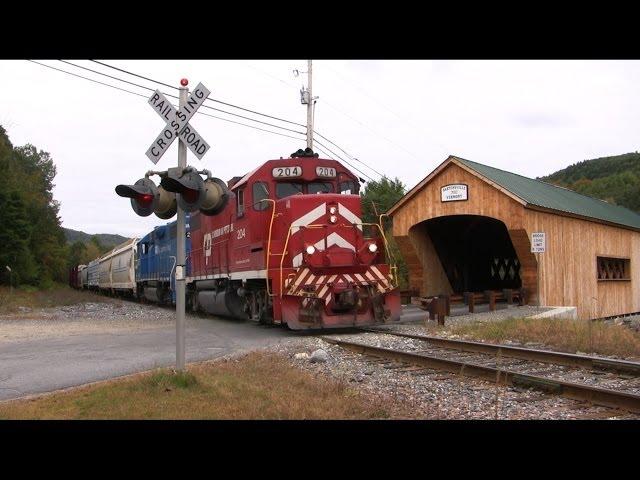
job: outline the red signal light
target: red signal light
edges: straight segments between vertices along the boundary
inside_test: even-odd
[[[141,204],[141,206],[147,207],[150,206],[153,201],[154,197],[153,195],[149,194],[140,194],[136,196],[136,200]]]
[[[188,79],[184,78],[183,77],[180,81],[180,84],[184,87],[186,87],[188,84]]]

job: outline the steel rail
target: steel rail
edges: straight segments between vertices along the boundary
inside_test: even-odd
[[[458,351],[491,354],[500,356],[555,364],[559,365],[611,371],[640,376],[640,363],[628,361],[609,359],[598,357],[537,349],[533,349],[503,345],[461,340],[446,339],[438,337],[410,334],[362,327],[360,329],[367,332],[380,333],[425,341],[437,346]]]
[[[355,352],[398,361],[471,377],[479,378],[496,384],[530,388],[559,395],[576,400],[587,401],[593,404],[613,408],[620,408],[636,413],[640,413],[640,396],[628,393],[544,377],[520,373],[501,368],[489,367],[463,361],[458,361],[422,354],[408,352],[335,339],[326,337],[319,337],[325,341]]]

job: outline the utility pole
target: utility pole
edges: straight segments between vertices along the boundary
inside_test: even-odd
[[[314,120],[315,102],[318,97],[312,97],[312,61],[308,59],[308,71],[306,72],[308,75],[308,84],[307,89],[303,86],[300,91],[301,97],[301,103],[307,105],[307,148],[313,149],[313,126]],[[299,72],[297,69],[292,71],[296,77],[301,73],[306,73],[304,72]]]
[[[185,262],[186,253],[185,238],[186,234],[185,223],[185,212],[183,208],[177,208],[177,255],[175,280],[176,286],[176,366],[178,371],[183,371],[185,367],[185,268]],[[186,104],[188,91],[187,87],[188,83],[186,79],[182,79],[179,91],[179,110],[183,111]],[[178,167],[183,170],[186,166],[186,143],[179,137],[178,154]]]
[[[313,148],[313,107],[312,84],[312,60],[308,60],[308,77],[307,100],[307,147],[311,149]]]

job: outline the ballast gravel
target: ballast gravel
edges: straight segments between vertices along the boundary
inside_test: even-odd
[[[328,376],[344,382],[364,394],[387,399],[393,410],[393,418],[431,419],[517,419],[521,420],[544,419],[640,419],[637,415],[584,403],[532,390],[506,386],[440,371],[422,368],[385,360],[374,360],[325,341],[318,337],[306,336],[290,343],[269,347],[269,351],[285,355],[293,365],[316,375]],[[420,350],[420,345],[413,340],[373,333],[329,335],[335,338],[391,348],[393,346],[410,351]],[[319,348],[327,353],[327,361],[320,363],[310,362],[310,355]]]

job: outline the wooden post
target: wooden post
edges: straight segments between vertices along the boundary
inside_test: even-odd
[[[446,298],[438,297],[437,301],[438,303],[438,325],[440,325],[444,326],[445,324],[446,309],[447,304],[447,300]]]
[[[493,312],[496,308],[495,296],[495,292],[490,290],[486,290],[485,292],[485,296],[488,301],[489,305],[489,310]]]

